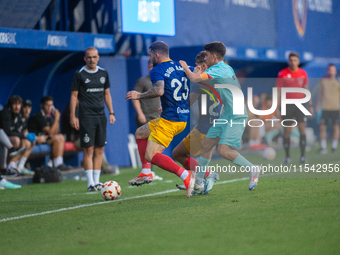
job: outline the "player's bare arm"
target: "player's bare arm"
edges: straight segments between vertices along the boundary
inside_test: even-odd
[[[201,67],[200,66],[196,66],[193,72],[193,73],[198,74],[202,74],[202,72],[203,72]]]
[[[203,81],[199,82],[199,85],[212,85],[210,83],[209,77],[205,72],[204,74],[205,69],[204,71],[201,66],[196,66],[193,72],[195,74],[197,74],[201,76],[202,80]],[[203,86],[199,86],[201,87]]]
[[[147,92],[141,93],[138,96],[140,97],[137,99],[149,99],[159,97],[163,95],[164,93],[164,81],[160,80],[153,84],[152,88],[150,88]]]
[[[52,125],[50,126],[45,126],[42,130],[48,134],[48,136],[52,136],[58,134],[59,130],[60,122],[60,113],[58,109],[56,109],[52,112],[54,116],[54,121]]]
[[[104,100],[106,105],[108,109],[110,114],[109,116],[109,120],[110,124],[114,124],[115,120],[116,121],[113,109],[112,103],[112,99],[109,88],[107,88],[106,90],[105,88],[104,95]]]
[[[149,99],[159,97],[163,95],[164,93],[164,81],[160,80],[156,82],[153,85],[147,92],[141,93],[133,90],[128,92],[125,99],[128,100],[132,100]]]
[[[202,82],[204,79],[200,74],[192,72],[189,68],[186,62],[181,60],[179,62],[183,68],[184,71],[187,76],[191,82],[197,83],[198,82]]]
[[[78,95],[78,91],[73,91],[71,92],[70,107],[70,125],[77,130],[79,130],[79,120],[80,119],[76,118],[75,113],[77,101]]]

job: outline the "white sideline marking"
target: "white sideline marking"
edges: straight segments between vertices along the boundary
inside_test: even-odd
[[[219,182],[221,181],[216,182],[214,185],[222,184],[236,182],[245,180],[249,180],[249,177],[243,177],[245,178],[235,179],[223,181]]]
[[[138,196],[131,197],[110,201],[106,201],[88,204],[85,204],[72,207],[58,209],[56,210],[47,211],[39,213],[25,215],[1,219],[0,222],[5,222],[31,217],[43,215],[59,212],[77,209],[80,208],[109,203],[116,202],[124,201],[128,200],[141,198],[154,196],[164,194],[175,192],[179,191],[179,189],[171,189],[173,190],[168,190],[160,192],[154,193]],[[218,184],[222,184],[229,183],[246,180],[249,180],[249,178],[239,178],[241,179],[236,179],[228,180],[216,183],[215,185]]]
[[[142,198],[146,197],[153,196],[170,193],[173,192],[178,191],[178,189],[172,189],[174,190],[169,190],[145,195],[132,197],[125,198],[111,201],[106,201],[88,204],[85,204],[77,206],[65,208],[49,211],[38,213],[25,215],[21,216],[6,218],[0,220],[0,222],[5,222],[20,219],[25,218],[42,215],[49,214],[57,212],[65,211],[70,210],[97,205],[115,202],[123,201],[133,199]]]
[[[81,195],[89,195],[98,194],[98,192],[85,192],[81,193],[77,193],[65,194],[60,195],[62,196],[66,196]]]

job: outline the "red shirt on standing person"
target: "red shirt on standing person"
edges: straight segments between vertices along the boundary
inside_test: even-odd
[[[279,72],[277,79],[276,86],[280,88],[285,87],[306,88],[308,85],[308,79],[306,71],[298,67],[296,71],[291,71],[289,67],[287,67]],[[305,94],[296,92],[294,93],[287,93],[286,96],[287,99],[300,99],[305,97]]]

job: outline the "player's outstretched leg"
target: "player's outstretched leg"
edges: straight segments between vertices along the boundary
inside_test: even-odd
[[[195,159],[190,156],[189,156],[186,161],[183,165],[183,167],[187,170],[195,171],[196,173],[196,170],[199,164],[198,163]],[[192,195],[197,195],[202,194],[202,189],[203,191],[204,186],[202,187],[197,185],[195,190],[195,186],[191,194]],[[176,185],[177,188],[181,190],[186,190],[186,189],[185,185]],[[209,177],[211,172],[207,171],[205,171],[204,176],[204,180],[208,177]]]
[[[211,160],[212,159],[205,158],[202,156],[201,155],[198,162],[199,166],[197,169],[197,175],[193,192],[195,195],[198,194],[202,194],[202,192],[204,189],[204,177],[206,170],[208,167]]]
[[[151,163],[165,170],[175,174],[181,178],[182,179],[187,190],[187,197],[190,197],[192,191],[194,187],[195,173],[195,171],[190,171],[186,170],[178,165],[169,157],[165,155],[158,153],[156,153],[152,158]]]
[[[217,173],[211,172],[210,172],[208,176],[204,179],[204,187],[201,194],[204,195],[210,194],[209,193],[212,189],[213,185],[219,180],[219,175]]]
[[[142,170],[140,174],[135,178],[129,181],[129,184],[133,186],[135,185],[136,186],[142,185],[146,183],[151,183],[153,180],[153,176],[151,170],[151,163],[147,162],[145,158],[145,154],[148,141],[147,139],[136,139],[136,140],[138,147],[139,154],[142,162]]]
[[[195,183],[194,192],[203,194],[203,189],[204,191],[205,185],[210,187],[206,189],[204,194],[208,194],[210,190],[211,190],[213,185],[219,178],[219,177],[215,175],[211,175],[211,177],[209,172],[208,175],[205,175],[207,171],[212,155],[212,148],[218,144],[219,140],[219,138],[211,138],[205,137],[202,142],[201,145],[201,155],[198,162],[197,173],[197,177]],[[207,181],[203,182],[205,177],[210,177]]]
[[[195,186],[191,194],[192,195],[201,195],[202,193],[203,188],[200,192],[199,190],[195,190]],[[204,175],[203,183],[205,183],[206,178],[210,176],[211,172],[210,171],[206,171]],[[176,183],[176,187],[180,190],[186,190],[186,188],[184,184],[182,185],[177,185]],[[220,178],[218,176],[218,179],[216,181]]]
[[[190,153],[194,153],[192,154],[195,155],[199,154],[201,145],[199,143],[199,149],[198,151],[196,147],[196,151],[190,152],[187,148],[184,142],[183,141],[173,150],[172,155],[174,159],[181,163],[186,170],[196,171],[198,164],[198,163],[194,158],[190,156]],[[192,195],[202,194],[201,193],[203,189],[203,185],[202,184],[202,188],[196,187],[196,189],[194,188],[191,194]],[[186,190],[186,189],[185,185],[176,185],[177,188],[181,190]],[[204,175],[204,179],[209,176],[210,171],[206,171]]]
[[[260,174],[260,167],[254,165],[245,158],[240,154],[237,151],[231,150],[229,146],[224,144],[220,144],[218,148],[218,151],[219,155],[226,159],[230,160],[231,162],[237,165],[245,167],[245,169],[249,169],[249,178],[250,180],[248,188],[251,190],[257,185],[259,176]]]
[[[146,123],[146,124],[138,128],[135,135],[138,148],[139,155],[142,163],[142,170],[140,174],[135,178],[129,181],[129,184],[133,186],[138,186],[147,183],[147,184],[152,182],[153,180],[153,176],[151,170],[151,163],[146,160],[145,158],[146,150],[148,142],[148,138],[150,134],[149,125],[149,123]]]
[[[258,182],[259,176],[261,171],[261,167],[257,165],[253,165],[250,169],[249,174],[249,185],[248,189],[251,190],[253,190],[257,184]]]

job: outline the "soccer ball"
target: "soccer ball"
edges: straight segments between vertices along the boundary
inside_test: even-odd
[[[276,155],[276,153],[275,149],[271,147],[266,147],[268,148],[265,148],[262,155],[264,159],[269,160],[271,160],[275,159]]]
[[[117,182],[113,181],[108,181],[104,183],[101,189],[101,193],[102,197],[106,200],[115,200],[119,198],[121,194],[121,189],[120,185]]]

